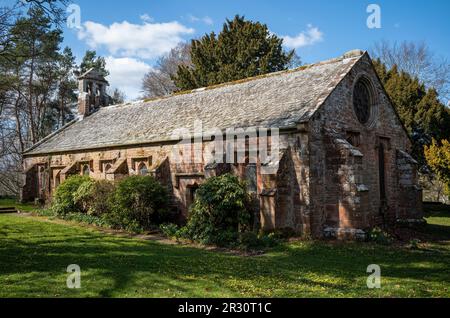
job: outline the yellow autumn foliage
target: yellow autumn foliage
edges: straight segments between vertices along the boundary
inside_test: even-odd
[[[439,142],[433,139],[432,144],[424,147],[424,151],[427,162],[431,169],[437,176],[440,180],[446,184],[447,192],[450,196],[450,142],[444,139]]]

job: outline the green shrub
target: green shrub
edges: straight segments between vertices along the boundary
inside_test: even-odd
[[[375,242],[375,243],[383,245],[388,245],[392,244],[394,240],[390,234],[384,231],[378,227],[375,227],[369,231],[368,236],[369,241]]]
[[[262,245],[263,246],[267,248],[273,247],[277,246],[280,242],[281,241],[273,236],[275,235],[268,234],[270,235],[265,235],[259,236],[259,239]]]
[[[422,242],[418,239],[411,239],[409,243],[409,248],[412,249],[416,250],[420,249],[420,248],[419,244]]]
[[[175,224],[170,223],[166,224],[162,224],[160,225],[160,229],[165,236],[169,238],[173,238],[177,237],[177,232],[179,231],[179,227]]]
[[[261,232],[261,236],[265,235],[276,240],[286,240],[290,238],[294,237],[298,234],[291,228],[282,228],[278,229],[272,230],[268,232],[267,231],[263,231]]]
[[[236,177],[230,174],[226,174],[221,176],[209,178],[196,192],[196,199],[191,209],[186,228],[186,233],[191,240],[206,244],[214,244],[224,246],[238,243],[239,232],[249,231],[252,219],[252,215],[247,208],[249,200],[249,196],[246,190],[246,185]]]
[[[240,234],[239,239],[239,247],[246,250],[255,250],[267,248],[274,247],[278,245],[281,240],[274,237],[276,236],[272,233],[267,235],[265,234],[259,234],[259,235],[254,232],[246,232]]]
[[[74,195],[77,191],[80,186],[85,182],[90,180],[89,177],[83,176],[75,175],[68,178],[62,183],[58,186],[56,190],[54,195],[51,209],[55,214],[60,215],[64,215],[71,212],[81,212],[81,207],[76,204],[74,200]]]
[[[142,228],[147,230],[152,228],[157,224],[164,222],[167,216],[168,197],[167,190],[157,180],[150,176],[132,176],[122,180],[117,184],[116,189],[112,198],[113,209],[108,215],[109,220],[117,227],[128,229],[133,228],[138,229]]]
[[[95,181],[92,179],[87,179],[79,185],[78,189],[72,194],[74,203],[78,208],[78,211],[71,211],[74,212],[88,213],[89,208],[89,204],[93,195]]]
[[[81,212],[86,213],[90,215],[99,216],[109,213],[112,208],[112,204],[111,200],[114,193],[114,183],[105,180],[101,180],[95,181],[90,179],[90,180],[83,182],[78,189],[74,194],[74,200],[75,204],[81,208]]]
[[[249,250],[257,249],[258,248],[262,245],[261,241],[256,233],[252,232],[244,232],[246,233],[241,233],[239,237],[239,243],[240,247]]]
[[[69,221],[73,221],[81,223],[89,224],[94,225],[101,227],[111,227],[111,225],[108,221],[108,220],[102,217],[100,217],[83,213],[69,213],[59,217],[62,219]]]
[[[175,238],[178,240],[179,239],[189,240],[190,239],[189,236],[186,226],[182,226],[184,227],[180,227],[175,234]]]
[[[35,215],[39,216],[52,218],[57,216],[53,210],[51,209],[37,209],[32,212]]]

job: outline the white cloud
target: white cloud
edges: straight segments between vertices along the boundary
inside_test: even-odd
[[[144,14],[140,16],[140,19],[144,22],[149,23],[154,22],[154,19],[152,17],[147,14]]]
[[[141,93],[142,79],[147,72],[151,70],[150,66],[144,62],[133,58],[115,58],[111,56],[106,57],[106,67],[110,73],[108,80],[112,88],[118,88],[126,94],[127,100],[132,100],[140,97]]]
[[[106,47],[110,54],[116,56],[137,57],[143,59],[152,59],[168,52],[180,42],[183,41],[183,36],[195,33],[193,29],[185,26],[176,21],[165,23],[153,23],[145,22],[142,24],[133,24],[126,21],[119,23],[114,23],[109,26],[90,21],[86,21],[78,34],[78,38],[84,41],[93,49],[97,49],[102,47]],[[151,17],[143,15],[145,20]]]
[[[323,34],[318,28],[313,26],[309,24],[306,31],[303,31],[296,36],[293,37],[289,36],[282,36],[284,45],[289,48],[297,48],[314,45],[319,42],[323,41]]]
[[[193,15],[188,15],[188,17],[189,21],[193,23],[202,22],[206,24],[207,25],[213,25],[214,23],[213,19],[208,16],[202,17],[197,17]]]

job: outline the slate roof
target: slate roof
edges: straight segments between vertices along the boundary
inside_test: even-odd
[[[362,56],[353,52],[342,57],[306,66],[293,70],[285,71],[192,91],[187,93],[178,93],[168,97],[147,101],[141,101],[102,108],[89,116],[69,124],[32,147],[23,154],[28,155],[48,154],[69,151],[152,143],[172,140],[172,132],[178,128],[187,128],[193,132],[194,120],[201,120],[205,131],[212,128],[220,129],[257,126],[285,128],[294,127],[297,123],[308,121],[328,96]]]

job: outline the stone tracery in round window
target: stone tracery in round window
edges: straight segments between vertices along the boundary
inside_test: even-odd
[[[372,95],[370,84],[366,78],[360,78],[356,83],[354,87],[353,96],[353,104],[355,113],[360,123],[367,124],[370,118],[373,104]]]

